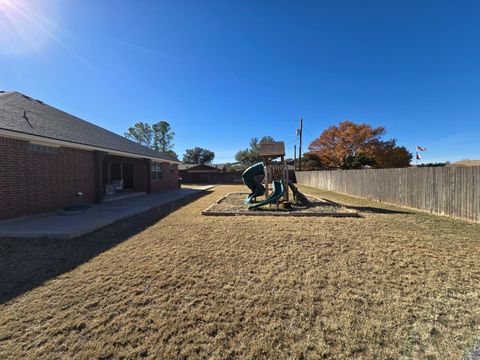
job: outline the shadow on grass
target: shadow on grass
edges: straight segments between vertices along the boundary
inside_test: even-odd
[[[413,214],[413,212],[400,210],[394,210],[377,207],[361,206],[346,206],[344,205],[346,208],[355,210],[361,212],[369,213],[384,214]]]
[[[364,206],[344,205],[330,200],[326,200],[330,203],[336,206],[340,206],[344,207],[348,209],[355,210],[361,212],[367,213],[384,214],[413,214],[413,212],[409,211],[388,209],[380,207]]]
[[[58,239],[16,239],[12,238],[0,239],[0,305],[41,285],[45,282],[57,276],[70,271],[82,264],[144,230],[172,212],[210,193],[210,191],[202,191],[163,206],[118,222],[96,231],[77,238],[68,240]]]

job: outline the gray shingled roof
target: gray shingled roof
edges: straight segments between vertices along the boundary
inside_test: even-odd
[[[38,136],[45,138],[65,141],[84,145],[88,145],[109,150],[113,150],[163,160],[176,161],[166,154],[157,152],[112,132],[50,106],[39,101],[17,92],[0,92],[0,129]]]
[[[209,167],[209,168],[221,171],[224,169],[224,164],[223,166],[215,164],[179,164],[178,168],[180,169],[178,170],[188,170],[195,167]]]

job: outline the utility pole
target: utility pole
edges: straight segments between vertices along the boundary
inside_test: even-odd
[[[294,172],[296,169],[296,144],[294,144]]]
[[[299,161],[299,171],[303,170],[302,169],[302,141],[303,123],[303,118],[300,118],[300,126],[298,130],[299,140],[299,157],[298,155]]]

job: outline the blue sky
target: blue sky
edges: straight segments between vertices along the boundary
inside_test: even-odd
[[[232,161],[237,150],[247,147],[250,137],[268,135],[285,142],[292,157],[299,117],[304,117],[304,147],[326,127],[346,119],[386,127],[388,134],[413,151],[416,145],[427,146],[424,162],[480,158],[480,88],[480,27],[478,21],[480,3],[473,1],[343,1],[283,0],[203,1],[37,0],[0,0],[0,89],[19,91],[120,134],[135,122],[169,121],[176,133],[174,150],[181,156],[186,148],[200,146],[216,151],[216,162]]]

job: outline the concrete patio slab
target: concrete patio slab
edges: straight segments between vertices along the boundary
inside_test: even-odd
[[[218,185],[214,184],[182,184],[182,187],[185,188],[189,188],[199,190],[208,190]]]
[[[156,193],[139,196],[132,198],[124,199],[92,206],[83,212],[70,212],[60,211],[0,221],[0,237],[29,238],[46,238],[71,239],[94,231],[116,222],[157,208],[176,207],[177,204],[195,198],[205,192],[207,189],[201,189],[183,188],[161,191]]]

